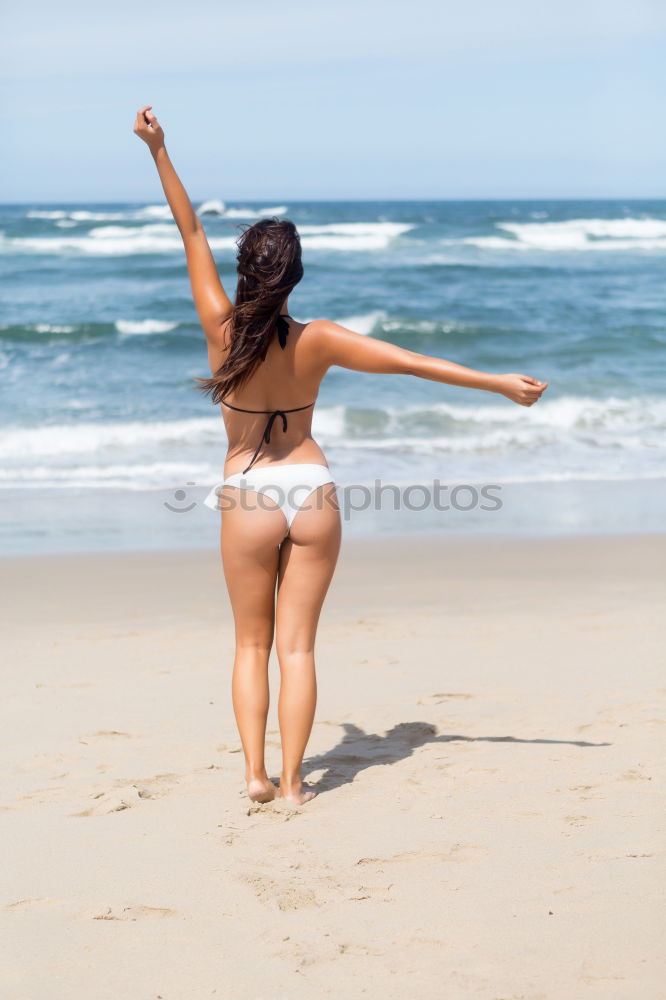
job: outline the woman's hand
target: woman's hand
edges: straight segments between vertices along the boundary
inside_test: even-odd
[[[156,117],[151,111],[152,106],[145,106],[137,112],[133,132],[147,144],[153,153],[158,149],[164,145],[164,133],[162,128],[159,124]]]
[[[549,384],[548,382],[540,382],[529,376],[513,373],[500,375],[496,391],[505,396],[512,401],[522,406],[532,406],[540,397]]]

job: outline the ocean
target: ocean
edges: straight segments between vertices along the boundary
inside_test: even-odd
[[[551,384],[541,400],[527,409],[498,396],[401,376],[372,376],[332,368],[321,388],[312,428],[341,487],[346,530],[355,535],[417,531],[488,532],[531,535],[663,531],[666,490],[666,201],[293,202],[282,204],[205,202],[197,205],[229,295],[235,290],[234,247],[242,224],[270,215],[292,218],[301,233],[306,276],[290,297],[290,313],[300,321],[326,316],[358,332],[485,371],[526,373]],[[207,374],[205,342],[193,307],[180,239],[166,204],[0,205],[0,481],[3,509],[0,550],[8,554],[210,545],[218,531],[217,517],[200,500],[221,475],[226,446],[221,414],[195,387],[194,377]],[[443,486],[449,504],[432,503],[434,482]],[[490,489],[499,502],[483,504],[484,488]]]

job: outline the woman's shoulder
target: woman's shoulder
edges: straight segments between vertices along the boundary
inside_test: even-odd
[[[299,339],[303,339],[310,343],[324,342],[336,329],[342,329],[339,325],[329,319],[321,318],[316,318],[302,323],[299,335]]]
[[[306,339],[307,343],[318,349],[333,347],[337,348],[347,344],[352,345],[358,340],[364,341],[368,339],[365,334],[361,334],[340,323],[324,318],[318,318],[303,324],[300,336]]]

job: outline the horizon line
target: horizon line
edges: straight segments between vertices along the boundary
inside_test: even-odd
[[[532,202],[569,202],[666,201],[666,194],[659,195],[640,195],[589,196],[579,195],[566,197],[560,196],[545,196],[457,197],[364,198],[359,196],[327,198],[290,198],[283,196],[254,198],[231,197],[227,198],[195,197],[191,199],[192,203],[219,200],[224,204],[234,202],[246,202],[252,204],[267,202],[298,204],[324,204],[357,202],[382,204],[391,203],[400,203],[407,204],[423,202],[434,203]],[[0,206],[47,205],[74,205],[87,204],[110,205],[140,205],[151,199],[145,198],[136,200],[116,199],[110,200],[87,198],[82,200],[59,199],[42,200],[36,199],[28,199],[1,201]],[[156,197],[155,201],[167,201]]]

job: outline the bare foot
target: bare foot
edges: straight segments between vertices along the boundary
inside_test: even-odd
[[[280,787],[277,794],[284,800],[297,805],[302,805],[309,801],[317,795],[316,791],[310,786],[302,782],[299,786],[293,786],[287,790]]]
[[[264,779],[256,778],[247,781],[247,790],[249,798],[254,802],[263,803],[270,801],[276,796],[276,789],[274,784],[267,778]]]

